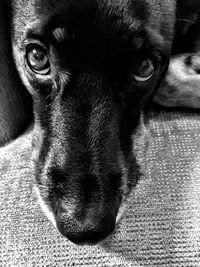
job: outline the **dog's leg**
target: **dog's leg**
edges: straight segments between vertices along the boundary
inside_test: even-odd
[[[154,98],[154,101],[164,106],[171,107],[183,107],[196,108],[200,108],[200,53],[190,54],[183,54],[175,56],[171,59],[169,69],[165,80],[162,85],[157,92]]]

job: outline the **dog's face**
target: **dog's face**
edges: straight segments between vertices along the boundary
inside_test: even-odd
[[[134,135],[139,127],[141,111],[147,101],[154,92],[166,70],[169,58],[174,25],[174,1],[130,0],[29,0],[15,0],[12,5],[12,38],[15,61],[22,79],[27,88],[33,97],[36,127],[39,132],[35,145],[37,149],[36,172],[36,179],[37,189],[43,204],[48,210],[49,215],[61,233],[76,244],[94,244],[109,235],[113,230],[124,200],[137,178],[137,164],[132,146]]]

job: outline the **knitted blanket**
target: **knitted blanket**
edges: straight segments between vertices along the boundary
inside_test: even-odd
[[[161,110],[156,107],[145,115],[148,120],[147,130],[150,136],[149,145],[146,152],[146,157],[143,163],[146,170],[145,175],[141,177],[131,194],[127,204],[126,213],[124,217],[113,234],[101,244],[91,247],[84,247],[76,246],[63,237],[59,233],[46,218],[39,205],[34,189],[34,180],[33,165],[29,158],[32,152],[31,142],[32,130],[26,133],[15,141],[4,147],[0,148],[0,175],[1,179],[0,190],[0,267],[35,267],[48,266],[52,267],[69,266],[108,267],[124,266],[128,267],[161,266],[181,266],[188,267],[200,266],[200,116],[196,111]]]

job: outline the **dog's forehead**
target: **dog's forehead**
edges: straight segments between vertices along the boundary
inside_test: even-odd
[[[40,15],[51,15],[61,9],[63,13],[70,11],[75,11],[79,10],[81,12],[86,14],[84,15],[90,14],[91,10],[96,11],[98,10],[105,14],[110,15],[114,15],[124,19],[136,17],[139,15],[145,17],[144,13],[148,4],[149,0],[13,0],[12,2],[14,13],[18,13],[18,18],[20,14],[24,18],[28,18]]]
[[[72,0],[14,0],[12,5],[14,20],[14,24],[15,30],[24,32],[36,24],[42,26],[47,24],[53,17],[65,21],[69,28],[76,24],[78,28],[85,27],[89,27],[99,24],[99,25],[112,28],[112,25],[116,30],[118,26],[122,31],[123,28],[138,30],[142,23],[147,18],[148,2],[147,0]],[[85,24],[87,20],[88,25]]]
[[[29,32],[35,33],[39,36],[46,38],[55,34],[56,39],[60,41],[67,36],[83,37],[83,40],[93,41],[102,43],[106,40],[117,40],[119,47],[121,43],[128,44],[127,40],[131,40],[135,39],[133,43],[138,50],[145,43],[151,44],[152,47],[169,48],[173,35],[173,27],[175,19],[175,0],[164,1],[156,0],[12,0],[13,22],[12,29],[14,29],[13,40],[19,47],[26,40]]]

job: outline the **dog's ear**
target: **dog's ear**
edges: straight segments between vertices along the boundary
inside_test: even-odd
[[[198,0],[178,0],[177,3],[177,23],[176,27],[177,31],[177,34],[180,35],[186,34],[189,29],[198,21],[200,12],[200,1]]]
[[[25,129],[32,120],[32,101],[30,96],[22,84],[16,70],[12,54],[11,35],[11,31],[10,22],[11,14],[9,14],[10,9],[9,5],[9,1],[4,1],[0,1],[0,147],[8,141],[16,137],[25,130]]]
[[[199,49],[194,50],[194,46],[196,45],[196,40],[199,40],[200,34],[199,28],[200,26],[200,1],[198,0],[178,0],[177,3],[177,13],[176,28],[176,32],[174,40],[173,49],[173,54],[178,54],[182,53],[191,52],[191,51],[195,52]]]

